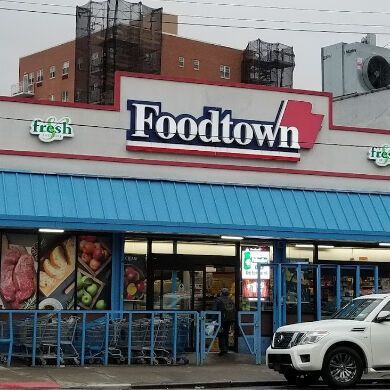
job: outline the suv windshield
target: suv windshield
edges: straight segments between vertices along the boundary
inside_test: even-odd
[[[382,302],[382,299],[355,299],[348,304],[344,307],[334,314],[332,318],[336,319],[353,320],[361,321],[365,320],[368,315]]]

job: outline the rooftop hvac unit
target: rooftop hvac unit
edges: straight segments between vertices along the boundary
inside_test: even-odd
[[[323,91],[332,92],[335,97],[353,94],[365,93],[390,86],[390,49],[380,47],[370,44],[370,40],[364,42],[351,44],[341,43],[322,48],[322,83]]]

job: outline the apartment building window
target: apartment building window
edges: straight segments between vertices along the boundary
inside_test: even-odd
[[[55,77],[55,66],[50,66],[49,71],[49,77],[50,79],[54,79]]]
[[[179,56],[178,59],[178,66],[183,68],[184,66],[185,61],[184,57]]]
[[[102,58],[99,53],[100,52],[93,52],[91,56],[91,60],[90,64],[91,68],[91,73],[100,71],[100,66],[102,62]]]
[[[194,59],[193,62],[193,69],[195,70],[199,70],[200,68],[200,61],[198,59]]]
[[[220,78],[225,79],[230,79],[230,77],[231,71],[230,66],[224,65],[220,65]]]
[[[66,90],[67,91],[62,91],[61,94],[61,101],[64,102],[68,102],[68,91]]]
[[[62,69],[62,75],[65,76],[69,74],[69,69],[70,65],[69,61],[65,61],[63,64]]]
[[[56,100],[55,99],[55,98],[54,94],[50,94],[49,96],[49,100],[52,101]]]
[[[84,68],[84,62],[83,58],[78,58],[77,63],[77,69],[79,70],[83,70]]]
[[[34,83],[34,72],[32,72],[28,74],[28,84],[30,85]]]
[[[43,69],[39,69],[37,72],[36,78],[36,82],[39,83],[41,83],[43,80]]]

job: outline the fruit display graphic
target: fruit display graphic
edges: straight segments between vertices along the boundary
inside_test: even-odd
[[[77,274],[77,303],[79,307],[87,310],[92,309],[103,310],[107,308],[106,300],[100,298],[101,293],[105,285],[102,281],[86,273],[85,271],[79,270]]]
[[[146,257],[142,255],[126,255],[124,262],[124,299],[130,301],[140,301],[144,300],[145,296],[146,288],[146,280],[145,276],[146,268]]]
[[[89,310],[104,310],[110,308],[110,298],[111,262],[112,258],[111,253],[111,242],[108,237],[88,235],[79,236],[78,247],[78,268],[76,285],[77,293],[77,306],[82,309]]]
[[[107,240],[98,236],[87,235],[79,237],[79,243],[78,254],[79,262],[90,274],[95,276],[99,274],[107,264],[111,262],[111,250]]]

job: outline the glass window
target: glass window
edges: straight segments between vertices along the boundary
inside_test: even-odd
[[[62,69],[62,75],[68,75],[69,73],[70,62],[69,61],[65,61],[63,64]]]
[[[335,319],[349,320],[364,321],[369,314],[382,302],[382,299],[356,299],[351,302],[335,314],[332,318]]]
[[[34,82],[34,72],[32,72],[28,74],[28,82],[29,84],[33,84]]]
[[[272,300],[271,293],[271,289],[273,274],[271,267],[267,267],[266,265],[272,262],[273,255],[272,246],[265,243],[264,245],[241,245],[241,256],[242,290],[242,309],[247,310],[254,309],[256,306],[258,298],[257,290],[258,286],[257,280],[258,274],[258,267],[260,267],[261,287],[260,285],[261,295],[261,299],[264,307]]]
[[[326,261],[334,261],[359,262],[390,262],[390,248],[367,248],[347,246],[343,247],[335,247],[330,245],[328,246],[322,245],[324,246],[319,245],[319,252],[318,254],[319,260]]]
[[[84,59],[82,58],[78,58],[77,61],[77,69],[79,70],[83,70],[84,66]]]
[[[56,100],[55,99],[55,98],[54,94],[50,94],[49,96],[49,100],[52,101]]]
[[[286,250],[287,248],[286,255],[287,261],[292,262],[308,262],[312,263],[313,262],[314,252],[314,245],[309,243],[294,243],[292,244],[288,244]]]
[[[124,310],[132,310],[137,309],[139,310],[146,309],[146,294],[147,272],[147,259],[145,254],[125,254],[124,259],[123,279],[124,287]]]
[[[50,79],[54,79],[55,77],[55,66],[50,66],[49,71],[49,77]]]
[[[193,62],[193,69],[195,70],[199,70],[200,68],[200,61],[198,59],[194,59]]]
[[[37,75],[36,79],[37,83],[42,82],[43,80],[43,69],[39,69],[37,72]]]
[[[69,91],[62,91],[61,94],[61,101],[63,102],[67,102],[69,101],[68,92]]]
[[[235,256],[235,245],[233,244],[212,243],[206,242],[177,242],[177,254],[194,255],[204,255],[227,256]]]
[[[173,242],[171,241],[153,241],[152,244],[152,253],[163,254],[173,254]]]
[[[127,240],[125,241],[124,252],[126,254],[147,254],[147,241],[145,240]]]
[[[231,71],[230,66],[224,65],[220,65],[220,78],[225,79],[230,79],[230,75]]]
[[[184,57],[179,56],[178,59],[178,66],[180,67],[184,67],[185,61]]]

